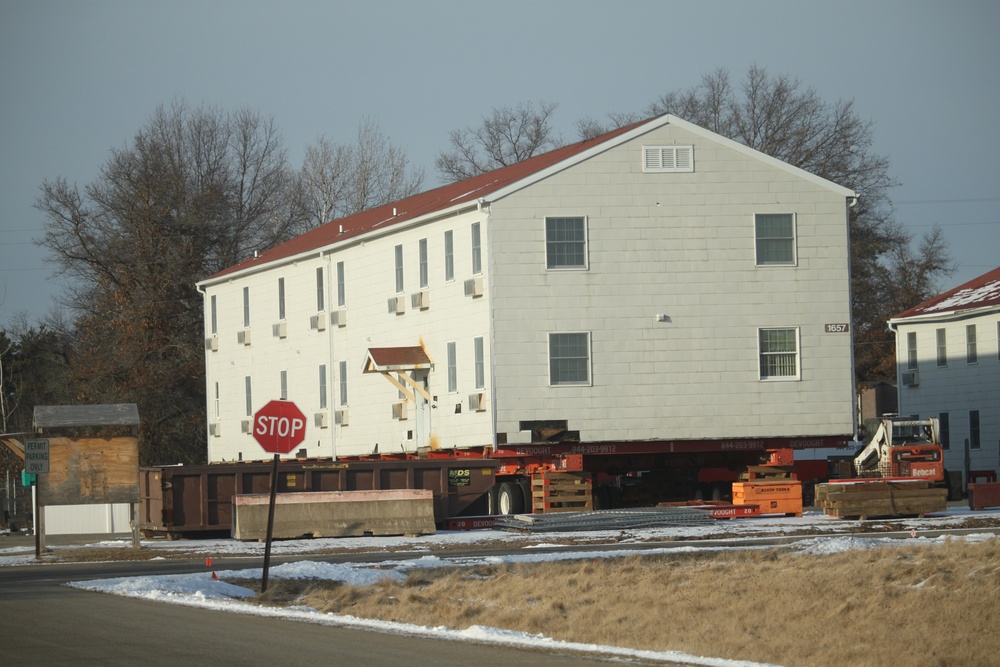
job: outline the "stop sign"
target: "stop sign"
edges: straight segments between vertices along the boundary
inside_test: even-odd
[[[253,431],[253,436],[265,451],[276,454],[287,454],[304,441],[305,435],[306,418],[298,407],[290,401],[272,400],[254,414]]]

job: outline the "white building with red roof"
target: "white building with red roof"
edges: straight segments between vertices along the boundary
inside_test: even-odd
[[[310,418],[300,457],[339,457],[526,443],[539,431],[563,432],[585,452],[625,442],[687,443],[713,441],[719,448],[759,448],[766,438],[847,439],[856,432],[851,334],[848,209],[856,197],[852,191],[667,114],[319,227],[204,280],[209,461],[267,459],[250,434],[251,415],[270,399],[288,398]]]
[[[962,471],[966,480],[971,476],[983,478],[1000,470],[1000,312],[1000,267],[899,314],[889,320],[889,328],[895,332],[900,413],[940,418],[943,444],[946,448],[945,462],[947,470]]]

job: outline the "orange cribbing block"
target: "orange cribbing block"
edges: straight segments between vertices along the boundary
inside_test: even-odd
[[[773,449],[767,450],[768,458],[767,462],[763,465],[776,466],[792,466],[795,464],[794,457],[794,450],[785,448],[783,449]]]
[[[733,505],[755,504],[760,506],[760,514],[779,514],[801,516],[803,507],[801,482],[797,480],[784,480],[768,482],[734,482],[732,486],[733,492]]]

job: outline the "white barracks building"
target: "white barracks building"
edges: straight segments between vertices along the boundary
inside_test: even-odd
[[[750,444],[763,438],[850,436],[855,432],[850,306],[848,209],[855,193],[668,114],[316,228],[198,283],[205,298],[208,461],[267,460],[251,433],[252,415],[272,398],[292,400],[309,418],[305,442],[288,456],[330,458],[528,443],[533,429],[561,430],[596,452],[609,443],[731,440]]]

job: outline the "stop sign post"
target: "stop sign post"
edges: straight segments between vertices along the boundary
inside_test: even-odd
[[[305,435],[306,418],[299,408],[291,401],[272,400],[255,413],[253,424],[253,436],[265,451],[276,454],[288,454],[304,441]]]
[[[266,542],[261,591],[266,593],[268,582],[269,566],[273,529],[279,463],[281,454],[287,454],[304,441],[306,420],[300,409],[292,402],[281,400],[272,400],[254,414],[253,427],[253,436],[263,449],[274,454],[271,483]]]

